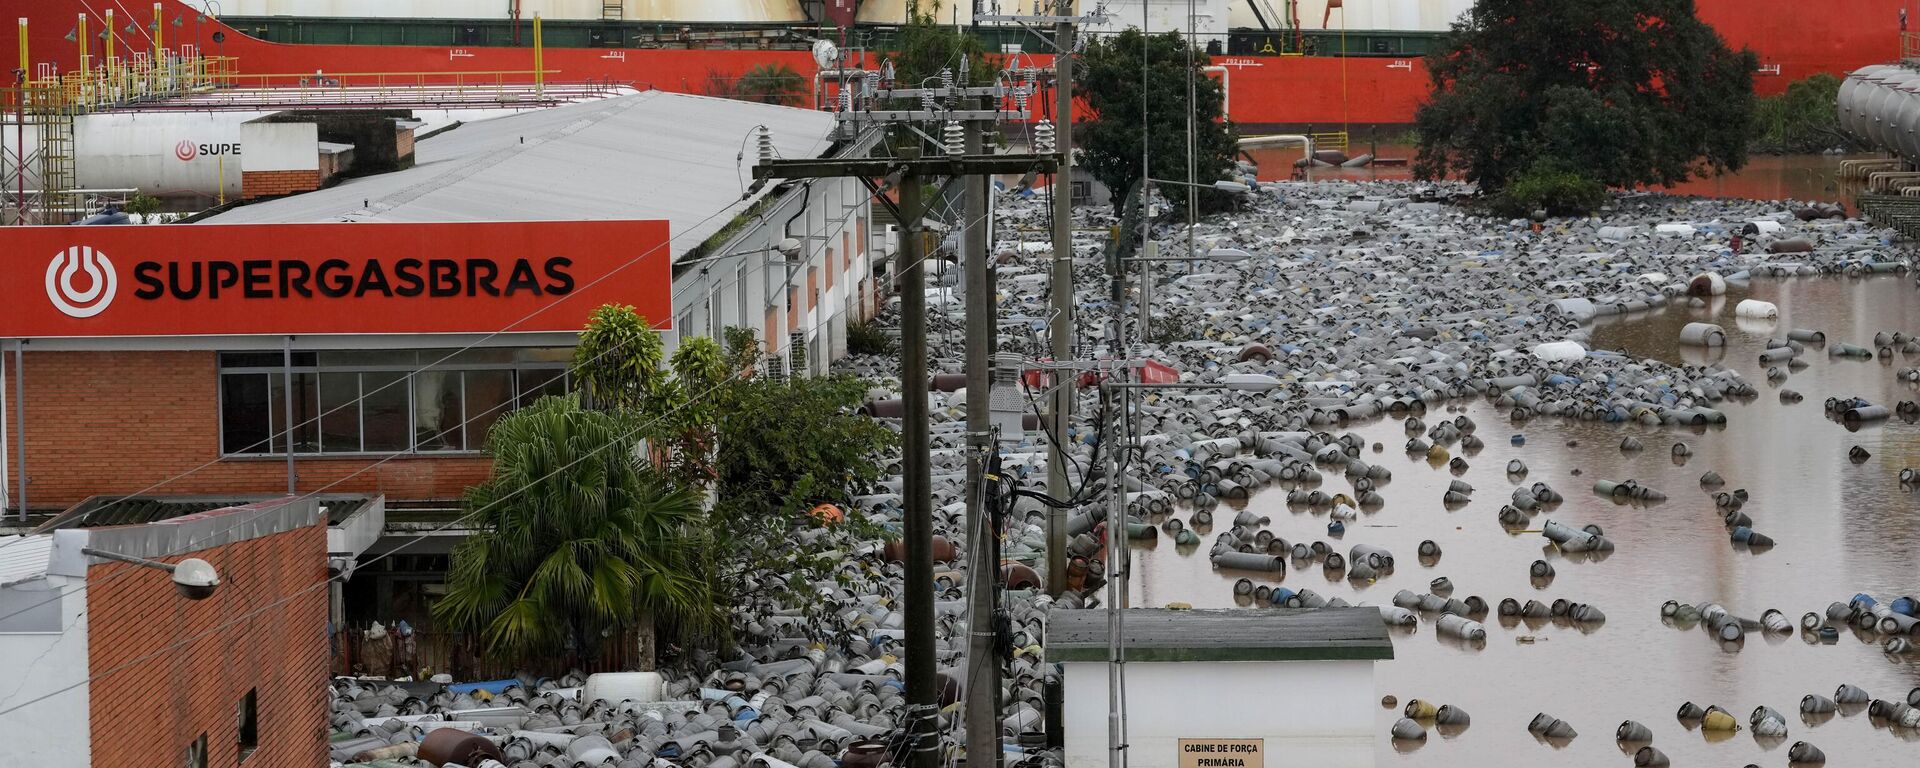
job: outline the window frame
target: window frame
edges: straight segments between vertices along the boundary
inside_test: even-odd
[[[238,746],[239,761],[244,762],[259,748],[258,688],[250,688],[237,705],[236,741]]]
[[[484,449],[468,434],[474,421],[467,412],[468,400],[465,394],[467,371],[504,372],[511,376],[511,402],[501,417],[531,403],[522,403],[522,374],[538,371],[559,371],[563,390],[572,389],[570,363],[560,360],[512,360],[501,362],[446,362],[423,367],[418,363],[379,363],[344,365],[320,363],[314,352],[307,352],[290,368],[294,375],[315,374],[316,400],[319,374],[355,374],[356,380],[361,450],[326,452],[319,436],[320,420],[317,415],[313,425],[316,440],[315,451],[297,450],[291,454],[300,459],[358,458],[404,455],[424,457],[468,456],[484,454]],[[276,395],[271,377],[285,374],[289,368],[283,365],[253,365],[225,366],[224,357],[216,359],[216,434],[220,459],[286,459],[293,442],[280,434],[293,426],[277,424],[285,418],[285,395]],[[226,406],[228,375],[268,375],[269,435],[263,451],[230,452],[226,443]],[[421,449],[419,439],[417,374],[428,372],[454,374],[461,390],[460,438],[458,448]],[[400,373],[407,396],[407,420],[408,448],[400,450],[365,450],[367,391],[362,377],[369,373]],[[438,359],[450,356],[451,350],[414,350],[422,353],[421,359]],[[245,354],[259,351],[233,350],[217,354]],[[498,348],[503,350],[548,349],[544,347]]]

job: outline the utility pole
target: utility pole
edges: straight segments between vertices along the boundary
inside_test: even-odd
[[[996,768],[1001,750],[998,722],[1000,665],[995,655],[993,621],[998,585],[997,539],[999,532],[993,512],[986,507],[989,462],[997,447],[991,412],[991,387],[997,300],[986,240],[993,226],[988,213],[988,177],[978,174],[965,178],[965,226],[962,237],[962,259],[965,281],[967,457],[966,513],[968,557],[968,641],[965,679],[967,768]],[[966,155],[982,155],[987,124],[975,123],[964,138]]]
[[[1074,334],[1074,291],[1072,233],[1073,103],[1073,60],[1075,25],[1070,21],[1060,21],[1055,24],[1055,59],[1056,133],[1061,151],[1052,186],[1053,217],[1049,337],[1051,355],[1056,362],[1072,359]],[[1066,432],[1075,400],[1070,372],[1052,382],[1047,428],[1053,436],[1048,459],[1048,493],[1056,499],[1068,499],[1072,493],[1067,472]],[[1048,507],[1046,586],[1049,594],[1057,597],[1065,587],[1067,564],[1067,509]],[[1058,14],[1064,16],[1071,12],[1071,0],[1059,0]]]
[[[897,177],[900,200],[896,212],[903,229],[898,272],[902,309],[903,497],[905,550],[906,690],[912,755],[907,764],[911,768],[939,768],[939,737],[935,729],[939,708],[935,678],[935,627],[933,606],[931,484],[924,262],[922,185],[927,178],[985,176],[1053,171],[1056,159],[1051,156],[948,154],[923,159],[917,149],[908,149],[895,158],[769,160],[753,167],[754,180],[854,177],[867,181]],[[996,122],[1009,116],[1007,112],[987,110],[865,110],[840,113],[847,122],[925,122],[936,119],[964,122]],[[969,626],[991,626],[990,616],[974,616]],[[998,703],[998,685],[992,686],[990,702]],[[918,97],[918,92],[895,91],[899,96]],[[977,413],[983,418],[991,416],[984,404]],[[987,731],[998,735],[997,717]],[[942,89],[948,93],[970,89]]]
[[[935,685],[933,585],[929,413],[929,384],[926,339],[926,308],[922,230],[922,180],[910,168],[901,176],[900,199],[902,238],[898,289],[902,298],[903,485],[905,553],[905,622],[908,630],[906,676],[908,730],[912,752],[907,764],[913,768],[935,768],[938,763],[937,714],[939,707]],[[902,157],[917,160],[918,150],[903,150]]]

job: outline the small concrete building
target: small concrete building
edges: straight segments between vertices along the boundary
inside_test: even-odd
[[[1129,768],[1279,768],[1286,765],[1342,768],[1374,766],[1374,662],[1394,657],[1391,642],[1376,608],[1306,610],[1125,610],[1121,633]],[[1045,646],[1048,659],[1063,666],[1066,768],[1107,768],[1109,729],[1109,616],[1104,610],[1055,611],[1049,621]]]

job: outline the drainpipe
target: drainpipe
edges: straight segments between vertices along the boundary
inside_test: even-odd
[[[292,351],[293,335],[285,336],[283,350],[283,382],[286,395],[282,398],[285,417],[286,479],[287,495],[291,496],[296,495],[296,476],[293,439],[295,432],[293,420],[293,398],[294,384],[292,370]]]
[[[8,422],[7,413],[5,407],[0,407],[0,516],[3,516],[11,498],[8,492],[8,485],[5,471],[8,466],[7,428]],[[0,394],[5,393],[6,383],[6,369],[4,361],[0,361]]]
[[[28,513],[28,500],[26,466],[27,462],[25,409],[24,404],[24,347],[27,342],[23,339],[16,341],[14,360],[15,366],[15,410],[16,414],[15,427],[17,449],[15,458],[17,475],[16,492],[19,500],[20,520],[25,523]]]

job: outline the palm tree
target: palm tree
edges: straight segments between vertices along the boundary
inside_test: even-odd
[[[585,658],[597,654],[603,637],[658,617],[693,631],[712,628],[719,615],[707,584],[698,577],[700,501],[694,492],[674,488],[635,456],[632,424],[620,414],[582,409],[574,396],[545,398],[498,421],[488,441],[494,464],[489,480],[469,490],[467,503],[476,531],[454,549],[445,597],[434,605],[434,615],[452,629],[477,633],[489,657],[512,661],[560,654],[569,647]]]

